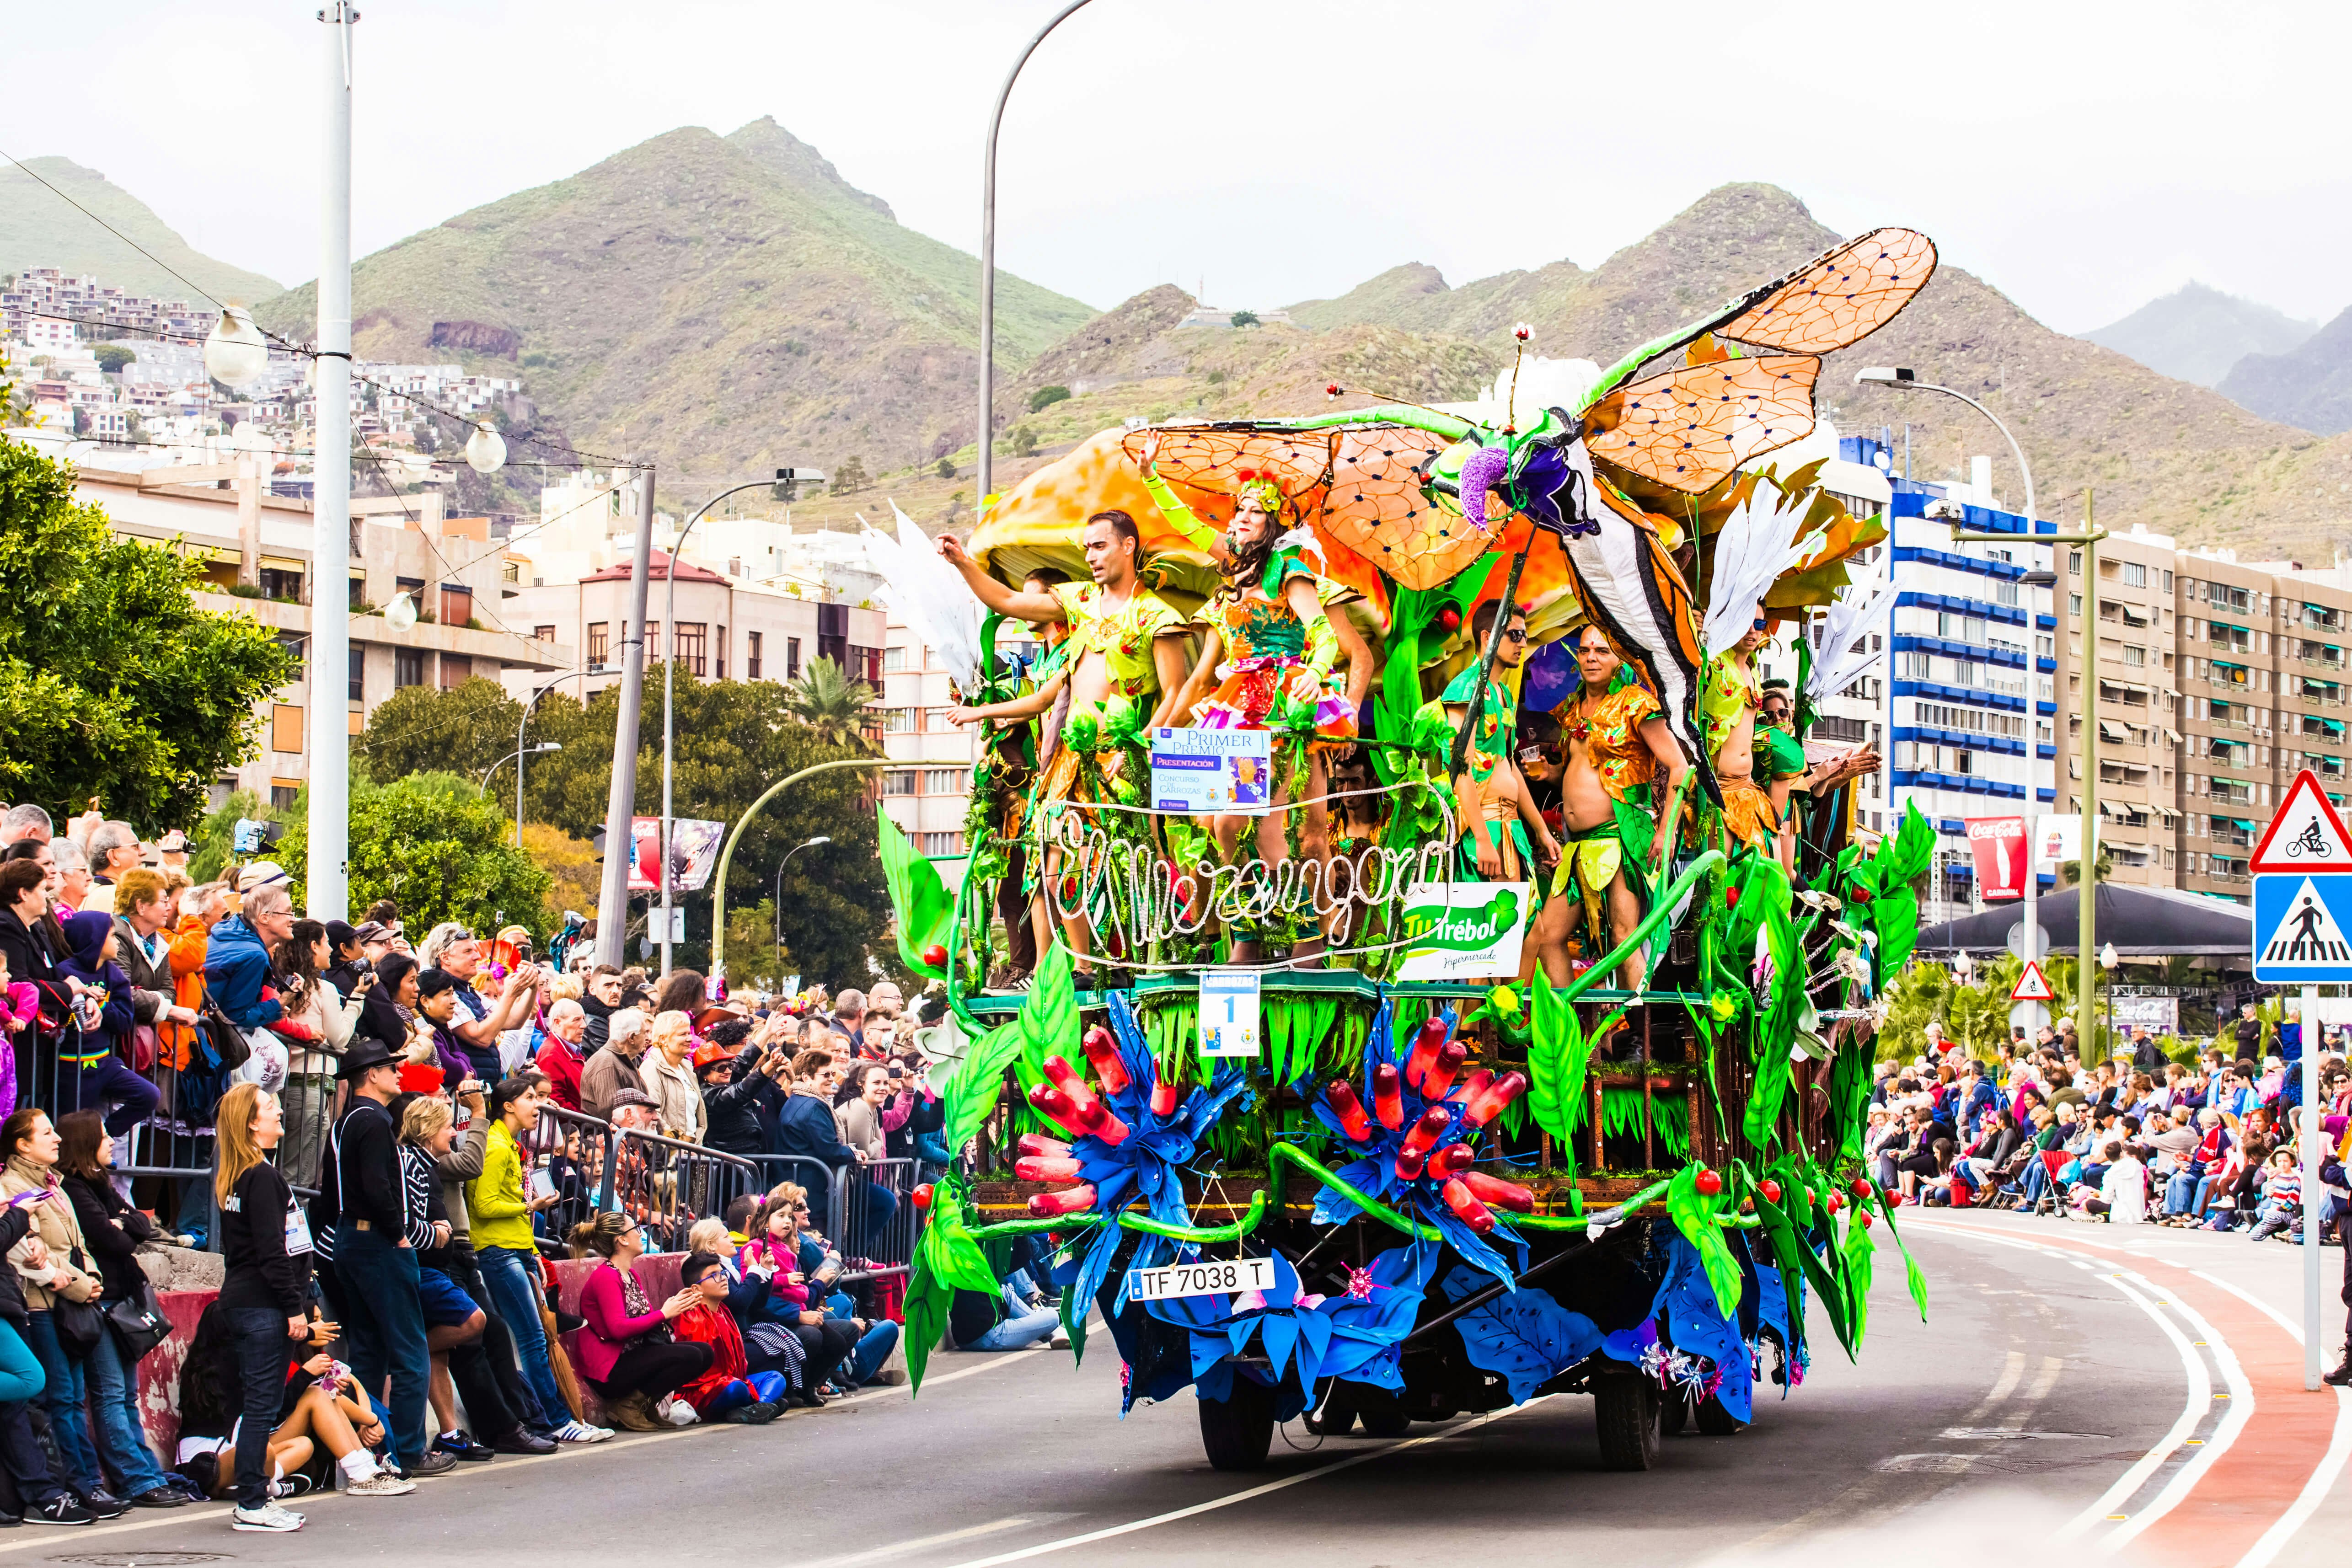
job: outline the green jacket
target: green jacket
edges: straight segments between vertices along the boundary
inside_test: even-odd
[[[535,1254],[536,1247],[523,1190],[521,1159],[512,1134],[501,1118],[490,1127],[480,1175],[467,1186],[467,1206],[472,1218],[471,1241],[477,1250],[492,1246]]]

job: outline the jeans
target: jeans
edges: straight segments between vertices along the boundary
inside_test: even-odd
[[[492,1442],[512,1435],[520,1425],[532,1424],[552,1430],[519,1371],[514,1337],[497,1310],[471,1249],[455,1244],[440,1255],[452,1280],[486,1308],[484,1333],[475,1343],[455,1347],[446,1354],[450,1374],[476,1437]]]
[[[140,1415],[134,1364],[126,1364],[112,1332],[103,1332],[84,1366],[99,1426],[99,1439],[103,1457],[121,1477],[122,1496],[134,1497],[167,1483],[146,1438]]]
[[[2179,1215],[2189,1212],[2199,1177],[2185,1168],[2169,1176],[2166,1185],[2162,1212],[2168,1215]]]
[[[118,1140],[125,1139],[131,1129],[146,1123],[160,1103],[159,1091],[144,1078],[131,1071],[119,1057],[110,1053],[90,1065],[79,1067],[60,1059],[58,1071],[58,1101],[55,1110],[58,1116],[78,1109],[104,1109],[111,1104],[103,1120],[107,1133]]]
[[[1016,1349],[1050,1336],[1060,1324],[1059,1312],[1050,1310],[1029,1311],[1024,1309],[976,1338],[973,1342],[959,1348],[974,1351],[996,1351]]]
[[[510,1249],[484,1246],[476,1254],[483,1281],[491,1297],[490,1306],[512,1337],[522,1373],[547,1421],[560,1426],[572,1419],[552,1373],[540,1308],[539,1270],[537,1256]]]
[[[418,1266],[413,1249],[385,1241],[381,1232],[347,1222],[337,1227],[334,1262],[350,1364],[361,1386],[380,1395],[389,1379],[390,1435],[402,1469],[410,1469],[423,1458],[426,1442],[426,1409],[429,1355],[418,1292]]]
[[[337,1085],[332,1077],[304,1072],[289,1074],[281,1090],[283,1136],[277,1163],[281,1173],[292,1186],[317,1187]]]
[[[31,1312],[28,1344],[41,1363],[46,1375],[39,1401],[47,1414],[55,1446],[71,1487],[86,1495],[100,1488],[103,1479],[83,1412],[88,1394],[82,1363],[68,1359],[55,1330],[54,1314],[47,1310]]]
[[[900,1332],[899,1324],[893,1321],[884,1320],[874,1324],[857,1342],[848,1361],[847,1373],[851,1380],[861,1385],[870,1380],[888,1358],[898,1343]]]
[[[46,1372],[41,1363],[12,1323],[0,1320],[0,1406],[22,1404],[37,1396],[46,1384]]]
[[[258,1509],[268,1500],[268,1448],[283,1409],[290,1354],[296,1343],[287,1333],[289,1315],[271,1308],[223,1309],[232,1334],[241,1393],[235,1462],[236,1500],[241,1508]]]

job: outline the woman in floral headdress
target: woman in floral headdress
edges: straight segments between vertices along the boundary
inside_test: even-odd
[[[1296,525],[1297,508],[1270,475],[1245,468],[1237,476],[1233,519],[1219,540],[1149,467],[1145,476],[1155,500],[1174,527],[1218,558],[1226,580],[1201,612],[1206,635],[1200,656],[1173,706],[1171,718],[1213,729],[1275,728],[1307,754],[1276,772],[1272,811],[1258,819],[1259,855],[1270,865],[1286,858],[1284,806],[1302,771],[1308,798],[1327,792],[1326,755],[1355,741],[1357,715],[1374,660],[1351,623],[1326,613],[1306,554],[1320,550],[1311,530]],[[1328,821],[1320,806],[1310,806],[1300,827],[1301,852],[1320,860]],[[1220,854],[1232,860],[1246,817],[1217,817],[1213,826]],[[1343,655],[1349,665],[1344,690],[1331,674]]]

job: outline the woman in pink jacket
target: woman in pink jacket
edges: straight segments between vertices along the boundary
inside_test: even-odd
[[[570,1247],[575,1259],[595,1253],[606,1260],[591,1274],[583,1290],[580,1308],[586,1323],[577,1340],[576,1367],[596,1390],[617,1425],[638,1432],[662,1429],[654,1409],[656,1403],[711,1367],[714,1354],[710,1344],[674,1340],[669,1322],[701,1301],[698,1291],[682,1288],[656,1309],[650,1307],[631,1267],[644,1250],[645,1236],[636,1220],[623,1213],[605,1211],[572,1228]]]

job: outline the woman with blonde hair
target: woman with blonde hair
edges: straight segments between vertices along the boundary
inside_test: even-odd
[[[696,1044],[690,1015],[679,1009],[657,1013],[650,1027],[651,1045],[638,1064],[638,1072],[646,1092],[655,1100],[661,1134],[684,1142],[700,1143],[705,1129],[707,1114],[699,1083],[689,1061]]]
[[[302,1529],[303,1516],[280,1507],[270,1495],[268,1469],[269,1440],[278,1424],[292,1352],[311,1337],[309,1310],[314,1258],[309,1224],[287,1181],[267,1157],[283,1135],[282,1114],[277,1097],[249,1082],[239,1082],[222,1098],[216,1113],[217,1163],[214,1182],[225,1260],[224,1282],[217,1300],[231,1333],[243,1397],[236,1445],[235,1530],[288,1531]]]

